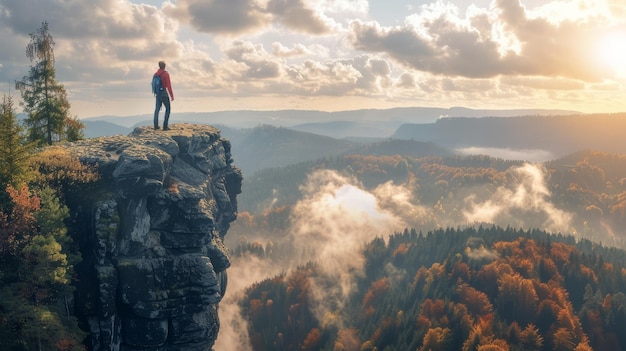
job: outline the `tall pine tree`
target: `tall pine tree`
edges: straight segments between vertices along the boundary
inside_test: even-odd
[[[31,40],[26,49],[26,55],[33,64],[30,69],[29,75],[25,76],[22,81],[16,82],[16,87],[21,91],[24,104],[24,110],[29,115],[25,122],[28,128],[28,136],[31,141],[50,145],[54,142],[63,141],[73,141],[83,138],[82,132],[84,125],[77,119],[69,116],[70,105],[64,86],[56,80],[55,60],[53,48],[55,43],[48,29],[48,22],[43,22],[41,27],[34,32],[30,34]]]

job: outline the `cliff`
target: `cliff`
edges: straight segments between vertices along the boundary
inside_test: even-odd
[[[72,236],[78,243],[83,260],[76,268],[78,278],[74,303],[76,315],[90,334],[89,343],[92,350],[187,350],[211,350],[219,330],[218,305],[226,290],[226,270],[231,264],[223,241],[231,222],[236,219],[237,211],[236,195],[241,192],[242,174],[232,163],[230,142],[221,137],[219,130],[205,125],[175,124],[169,132],[140,126],[128,135],[89,139],[68,145],[69,151],[84,163],[97,167],[101,180],[97,190],[71,202],[74,221]]]

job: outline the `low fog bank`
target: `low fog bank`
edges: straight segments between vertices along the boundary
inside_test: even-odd
[[[364,259],[361,248],[376,237],[386,239],[395,232],[400,232],[409,227],[424,231],[447,226],[466,226],[483,223],[524,228],[534,228],[567,234],[572,232],[572,215],[556,207],[552,201],[547,185],[548,172],[542,165],[527,163],[509,170],[506,184],[495,188],[481,189],[465,197],[463,210],[457,216],[443,215],[436,208],[423,206],[414,196],[414,191],[406,184],[384,183],[369,191],[356,179],[331,170],[319,170],[309,175],[305,183],[301,185],[302,198],[292,207],[288,222],[288,228],[283,228],[280,242],[266,242],[267,238],[257,237],[255,233],[246,233],[247,240],[260,242],[263,247],[280,246],[289,248],[281,251],[280,259],[262,258],[247,253],[233,257],[233,264],[229,271],[229,284],[227,294],[220,306],[221,329],[215,350],[222,351],[235,349],[245,351],[251,349],[247,334],[247,325],[241,316],[238,304],[246,287],[256,282],[282,274],[287,274],[294,269],[309,262],[315,262],[323,274],[319,282],[314,277],[310,283],[313,290],[311,305],[317,318],[322,322],[335,311],[341,310],[342,304],[355,287],[355,278],[363,272]],[[335,315],[333,322],[341,326],[341,318]],[[475,255],[491,254],[477,249]],[[396,267],[387,267],[393,271]]]
[[[484,155],[507,160],[519,160],[536,163],[537,162],[546,162],[557,158],[560,156],[548,150],[534,149],[523,149],[501,148],[479,147],[466,147],[464,148],[458,148],[454,150],[458,153],[465,156],[475,155]]]
[[[262,259],[253,255],[244,255],[233,257],[233,266],[228,270],[229,280],[227,296],[220,305],[221,328],[215,349],[219,351],[236,349],[245,351],[251,349],[247,336],[247,326],[240,315],[239,301],[245,288],[255,282],[284,273],[288,274],[292,269],[311,261],[316,262],[324,276],[323,281],[311,281],[314,313],[320,320],[330,312],[327,307],[341,308],[342,302],[352,291],[355,285],[353,273],[362,271],[364,258],[360,250],[364,244],[376,237],[385,237],[406,227],[406,223],[390,210],[381,207],[381,202],[375,194],[365,191],[355,180],[341,175],[334,171],[322,170],[311,174],[302,188],[303,198],[295,205],[290,218],[290,227],[284,231],[289,234],[283,239],[292,255],[278,260]],[[391,205],[405,201],[404,197],[393,196],[384,200]],[[328,285],[327,281],[332,281],[337,284]],[[386,185],[387,189],[393,185]],[[381,192],[388,193],[388,189]]]

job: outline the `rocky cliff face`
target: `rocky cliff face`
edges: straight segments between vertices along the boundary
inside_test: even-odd
[[[97,166],[102,179],[100,189],[72,202],[75,225],[72,236],[78,241],[83,260],[76,270],[79,279],[76,291],[75,310],[85,328],[89,329],[91,350],[148,350],[211,350],[219,330],[218,305],[226,290],[226,271],[230,263],[223,239],[237,212],[236,197],[241,191],[242,173],[231,164],[230,143],[221,137],[217,129],[203,125],[176,124],[168,131],[137,128],[130,135],[83,140],[67,147],[84,163]]]

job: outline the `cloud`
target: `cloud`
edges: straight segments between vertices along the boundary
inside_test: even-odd
[[[177,98],[176,110],[209,111],[225,109],[260,109],[295,108],[331,110],[409,106],[433,106],[442,101],[477,108],[530,108],[538,106],[595,112],[606,109],[621,111],[624,69],[620,64],[604,65],[598,52],[604,32],[622,33],[624,29],[625,4],[614,0],[594,0],[550,1],[534,7],[523,6],[532,1],[494,1],[490,7],[482,8],[455,0],[433,0],[421,6],[384,5],[386,12],[365,0],[182,0],[178,1],[138,0],[53,1],[43,0],[0,1],[0,43],[1,81],[13,82],[28,72],[29,63],[23,52],[31,34],[45,19],[56,42],[55,51],[58,80],[66,86],[75,113],[82,117],[98,114],[134,115],[149,112],[153,105],[147,83],[159,60],[167,60]],[[383,27],[377,20],[396,25]]]
[[[417,25],[406,25],[402,27],[383,28],[375,22],[369,22],[353,21],[351,42],[357,50],[385,53],[397,61],[413,69],[438,75],[442,74],[475,78],[494,77],[502,71],[498,44],[487,38],[482,38],[478,32],[469,28],[461,27],[458,23],[452,22],[442,15],[442,17]]]
[[[609,13],[613,14],[615,18],[623,18],[626,14],[626,5],[623,1],[619,0],[609,0],[607,1],[607,5],[609,8]]]
[[[497,259],[499,257],[497,252],[491,250],[485,247],[484,239],[476,237],[469,237],[466,242],[466,246],[465,253],[470,259],[481,261],[489,261]]]
[[[483,222],[505,226],[510,225],[514,227],[529,228],[537,228],[552,232],[568,233],[571,229],[571,214],[559,209],[549,200],[550,194],[546,184],[546,170],[539,165],[526,163],[522,166],[510,169],[512,180],[508,187],[504,186],[500,187],[484,201],[477,201],[477,195],[469,196],[466,200],[470,208],[462,212],[468,223]]]
[[[0,23],[20,35],[33,32],[40,27],[43,21],[47,21],[52,32],[62,37],[75,39],[88,38],[97,38],[109,40],[121,40],[125,42],[132,40],[160,40],[164,37],[173,38],[172,34],[167,33],[175,29],[175,23],[165,17],[156,7],[145,4],[136,4],[126,1],[118,1],[96,0],[88,2],[82,1],[73,1],[69,2],[40,0],[21,0],[19,1],[3,1],[0,5]],[[71,20],[67,19],[71,13]]]
[[[274,42],[272,45],[273,51],[272,49],[272,54],[278,57],[290,57],[306,55],[313,53],[308,48],[301,44],[297,44],[290,48],[286,46],[279,42]]]
[[[283,24],[292,29],[312,34],[323,34],[329,32],[330,30],[325,21],[312,9],[308,7],[306,2],[302,0],[270,0],[267,6],[267,10],[275,16]]]
[[[194,27],[197,31],[208,33],[227,33],[236,34],[254,30],[266,26],[271,22],[271,18],[261,3],[255,0],[214,0],[210,1],[198,0],[180,0],[175,3],[165,3],[163,12],[184,23],[188,23]]]
[[[271,0],[267,1],[253,0],[215,0],[211,1],[195,0],[180,0],[176,4],[168,3],[164,6],[165,13],[172,16],[184,23],[188,23],[201,32],[216,34],[241,34],[278,24],[294,31],[317,35],[329,33],[334,25],[334,21],[325,15],[325,9],[332,11],[333,6],[329,9],[323,6],[313,7],[317,2],[298,0]]]
[[[391,284],[400,284],[404,279],[407,275],[407,271],[404,269],[399,268],[395,266],[390,262],[389,262],[385,265],[384,269],[385,271],[385,275],[389,280]]]
[[[286,268],[271,261],[252,255],[243,255],[231,258],[232,264],[228,271],[228,284],[226,293],[219,306],[220,328],[215,347],[216,350],[227,350],[250,351],[252,348],[248,335],[248,327],[247,322],[243,317],[241,313],[240,302],[244,295],[245,288],[256,282],[262,281],[264,279],[275,276],[283,272]]]
[[[419,228],[428,227],[436,222],[435,217],[432,210],[418,204],[414,197],[413,192],[408,186],[394,184],[391,180],[376,187],[372,192],[377,198],[380,207],[400,218],[404,227],[415,227]]]
[[[26,45],[30,39],[28,33],[32,33],[39,28],[44,20],[49,23],[49,30],[55,41],[54,51],[56,59],[57,76],[70,88],[80,83],[81,88],[80,97],[91,97],[90,91],[93,87],[94,96],[102,96],[115,91],[124,92],[124,87],[117,86],[113,89],[111,84],[96,86],[106,81],[128,82],[139,77],[145,68],[145,60],[157,60],[164,57],[170,59],[180,58],[181,48],[176,39],[177,22],[164,16],[162,12],[154,6],[143,4],[134,4],[127,1],[112,1],[98,0],[90,2],[73,1],[67,2],[40,0],[22,0],[20,1],[3,1],[0,5],[0,45],[10,51],[2,50],[1,59],[7,58],[11,69],[9,80],[18,79],[28,71],[29,62],[23,53]],[[70,13],[72,20],[67,20]],[[90,88],[89,84],[96,84]]]
[[[26,70],[22,70],[23,65],[16,62],[20,60],[26,62],[28,60],[25,55],[25,48],[29,41],[25,38],[21,38],[16,36],[6,35],[3,39],[0,35],[0,44],[2,48],[0,51],[0,61],[2,65],[0,69],[0,82],[12,82],[23,77],[27,72]],[[19,74],[15,74],[15,72],[19,72]]]
[[[219,309],[220,328],[214,348],[216,350],[226,350],[249,351],[253,350],[248,334],[248,322],[243,318],[239,304],[239,299],[238,299],[228,295],[220,302]]]
[[[490,260],[488,261],[494,260],[498,258],[498,254],[495,252],[486,248],[483,246],[481,246],[477,248],[472,248],[468,246],[465,250],[465,253],[470,259],[482,261],[483,260]]]
[[[603,73],[598,65],[596,65],[589,51],[598,32],[607,29],[610,25],[608,18],[590,19],[588,10],[584,18],[576,18],[575,14],[580,13],[575,8],[582,4],[579,2],[561,3],[560,13],[570,13],[570,16],[555,22],[555,16],[544,18],[540,12],[533,18],[521,4],[516,1],[497,0],[496,5],[500,13],[499,19],[502,23],[505,29],[509,30],[519,43],[521,50],[511,61],[509,67],[524,75],[537,75],[555,77],[566,77],[580,79],[588,81],[597,81],[601,79]],[[576,60],[570,59],[576,56]]]
[[[238,63],[243,64],[244,69],[240,73],[247,79],[255,79],[276,78],[281,75],[281,63],[269,55],[261,46],[253,44],[249,42],[235,41],[231,47],[225,52],[228,58]]]
[[[145,4],[135,4],[121,0],[112,1],[98,0],[90,2],[72,1],[22,0],[18,1],[0,1],[0,48],[0,59],[5,65],[5,69],[0,70],[0,81],[12,83],[27,74],[31,63],[23,53],[30,39],[29,34],[39,28],[44,20],[48,22],[50,32],[56,44],[54,48],[56,75],[57,80],[65,86],[72,109],[71,113],[84,118],[86,113],[97,114],[132,114],[139,111],[148,111],[154,104],[148,87],[151,74],[156,70],[158,60],[176,61],[183,56],[184,47],[176,40],[178,22],[165,16],[158,8]]]
[[[307,252],[301,259],[316,262],[322,274],[312,278],[313,311],[321,322],[327,314],[342,310],[343,302],[356,286],[355,275],[363,271],[364,259],[361,250],[364,244],[377,237],[385,238],[395,231],[401,230],[404,226],[404,222],[390,211],[382,208],[378,199],[375,195],[364,190],[353,180],[329,170],[321,170],[310,175],[306,184],[301,187],[303,194],[302,200],[295,205],[292,214],[292,227],[294,252]],[[342,323],[339,318],[336,323]]]
[[[608,11],[593,11],[581,1],[558,2],[560,11],[569,15],[559,17],[557,22],[546,6],[533,12],[527,10],[519,1],[498,0],[493,3],[493,8],[489,11],[470,6],[464,17],[460,16],[456,7],[441,1],[420,7],[419,11],[406,17],[405,26],[393,27],[382,27],[376,22],[353,21],[351,41],[356,50],[384,53],[398,62],[415,70],[434,74],[472,78],[490,78],[502,75],[509,76],[527,75],[531,76],[562,77],[592,82],[611,77],[611,73],[599,66],[590,50],[599,34],[613,26]],[[590,18],[590,12],[597,16]]]
[[[402,89],[413,89],[416,87],[417,83],[414,76],[411,74],[407,73],[403,73],[397,81],[396,86]]]
[[[208,81],[221,91],[216,91],[216,94],[254,94],[269,93],[278,95],[301,96],[342,96],[349,95],[382,96],[386,93],[386,89],[392,84],[391,69],[387,61],[372,56],[362,55],[347,59],[333,59],[321,61],[306,58],[302,63],[292,64],[285,61],[285,57],[306,54],[311,51],[301,45],[289,50],[276,41],[272,46],[273,50],[269,53],[263,45],[255,44],[249,41],[235,41],[223,49],[229,61],[217,62]],[[224,83],[218,86],[218,82]]]
[[[395,230],[403,229],[403,222],[396,216],[390,212],[382,209],[376,196],[360,188],[356,182],[333,171],[323,170],[314,173],[309,176],[306,184],[301,187],[303,194],[302,200],[295,205],[292,214],[292,230],[296,247],[312,249],[313,255],[306,260],[319,261],[325,272],[329,273],[344,271],[356,268],[360,268],[363,262],[359,248],[365,243],[377,237],[387,236]]]
[[[156,30],[144,39],[108,39],[68,38],[59,33],[52,23],[49,28],[56,41],[55,53],[57,58],[57,78],[65,84],[72,102],[78,100],[111,107],[110,100],[143,98],[146,102],[144,109],[149,110],[151,104],[146,83],[155,69],[157,60],[166,59],[177,97],[197,100],[204,99],[208,94],[217,98],[232,99],[236,97],[279,96],[383,96],[392,82],[390,65],[384,60],[371,56],[362,56],[345,59],[324,59],[330,51],[328,47],[316,43],[310,45],[294,44],[289,47],[280,42],[273,42],[270,53],[258,42],[239,40],[221,43],[218,48],[223,55],[213,58],[197,42],[179,42],[173,33],[166,33],[163,28],[158,39],[150,40]],[[0,73],[6,82],[20,79],[28,70],[28,62],[25,57],[20,61],[13,52]],[[17,40],[0,39],[21,54],[28,41],[25,37]],[[128,113],[134,113],[122,103],[115,105]],[[291,63],[286,60],[296,58],[301,62]],[[4,51],[0,56],[10,55]],[[83,59],[87,53],[90,60]]]

